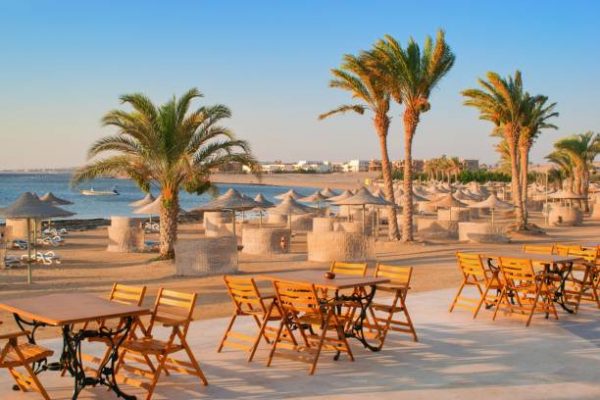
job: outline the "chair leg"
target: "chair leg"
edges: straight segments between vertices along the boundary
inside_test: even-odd
[[[267,368],[271,365],[274,354],[282,332],[283,328],[286,323],[285,316],[282,316],[282,319],[275,338],[272,345],[271,351],[270,351],[267,363]]]
[[[536,291],[535,297],[526,323],[526,327],[529,327],[533,316],[536,310],[537,303],[539,299],[541,290],[541,288],[538,288]]]
[[[336,330],[338,335],[338,339],[342,341],[343,342],[346,349],[346,351],[351,361],[354,361],[354,357],[349,344],[346,337],[343,327],[341,326],[337,317],[334,313],[333,315],[334,321],[336,325]]]
[[[411,331],[413,338],[413,342],[418,342],[418,338],[411,318],[407,309],[404,297],[401,297],[401,306],[402,306],[405,317]]]
[[[495,320],[500,306],[504,298],[505,300],[506,296],[506,288],[503,288],[501,292],[500,296],[496,305],[496,307],[493,316],[493,320]],[[508,302],[508,299],[507,300]]]
[[[314,375],[322,347],[326,336],[329,325],[329,322],[331,318],[331,311],[329,311],[322,327],[322,331],[319,340],[314,357],[313,362],[309,370],[309,375]]]
[[[157,367],[152,380],[148,387],[148,393],[147,395],[146,400],[150,400],[152,397],[154,391],[159,379],[167,359],[167,355],[166,354],[158,357],[159,359],[159,363]]]
[[[490,282],[487,283],[485,289],[481,295],[481,298],[477,306],[473,315],[473,319],[475,319],[477,316],[481,308],[487,297],[487,295],[490,289]]]
[[[264,315],[264,319],[260,325],[260,330],[251,349],[250,354],[248,358],[248,362],[252,361],[258,347],[262,338],[263,334],[268,344],[271,344],[266,336],[265,331],[274,306],[276,302],[272,302],[268,309],[266,314]]]
[[[192,352],[187,343],[185,340],[182,344],[184,349],[187,354],[190,361],[190,362],[196,371],[203,385],[206,386],[208,385],[208,382],[198,362]]]
[[[8,368],[8,370],[10,374],[13,378],[20,391],[24,393],[28,391],[29,389],[20,382],[22,382],[17,371],[16,372],[14,368]]]
[[[234,313],[227,327],[218,347],[217,352],[220,353],[224,345],[228,335],[238,315],[237,313],[238,312]]]
[[[449,312],[452,312],[467,282],[467,277],[465,276],[451,304],[449,310]]]

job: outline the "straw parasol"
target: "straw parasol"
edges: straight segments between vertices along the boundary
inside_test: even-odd
[[[72,205],[73,203],[71,201],[57,197],[52,192],[48,192],[38,199],[43,202],[49,203],[56,206],[61,205]]]
[[[35,237],[37,229],[36,224],[38,219],[47,219],[55,217],[68,217],[76,214],[55,206],[48,202],[41,201],[37,196],[30,192],[25,192],[16,201],[9,206],[0,210],[0,215],[5,218],[18,219],[27,219],[28,243],[28,256],[27,260],[28,266],[28,275],[27,280],[29,284],[32,282],[32,276],[31,263],[32,259],[31,255],[32,247],[35,252],[37,238]],[[31,222],[33,219],[33,228],[34,236],[32,241],[32,235]]]
[[[328,187],[325,188],[320,191],[320,193],[321,195],[327,198],[329,198],[333,197],[337,195],[337,193],[332,190]]]
[[[430,204],[440,208],[462,207],[466,207],[468,205],[458,200],[453,194],[449,193],[444,195],[443,195],[433,201],[430,201]]]
[[[269,209],[269,213],[276,215],[286,215],[288,218],[289,228],[291,233],[291,215],[305,215],[313,213],[315,210],[314,208],[301,204],[292,197],[287,197],[278,204],[273,207]]]
[[[145,206],[155,201],[155,197],[150,193],[147,193],[143,198],[130,203],[129,204],[130,206],[135,207],[140,207]]]
[[[262,223],[263,211],[268,208],[274,207],[274,203],[266,199],[262,193],[258,193],[254,199],[255,203],[256,203],[259,210],[260,222],[261,227]]]
[[[515,207],[512,204],[498,199],[495,194],[491,194],[486,200],[468,205],[469,208],[490,209],[491,211],[491,221],[492,227],[494,224],[494,209],[511,209]]]
[[[339,194],[339,195],[328,198],[327,201],[332,202],[334,202],[346,199],[354,195],[353,194],[350,190],[346,190]]]
[[[320,192],[321,191],[317,191],[312,194],[308,196],[297,199],[298,201],[306,203],[316,203],[320,209],[320,207],[321,203],[326,200],[327,200],[327,197],[323,196]]]
[[[277,198],[276,199],[282,200],[288,197],[292,197],[293,199],[297,200],[305,196],[293,189],[291,189],[286,192],[273,197]]]
[[[369,191],[364,187],[360,187],[354,195],[342,200],[335,201],[333,204],[335,205],[362,206],[363,214],[363,235],[365,231],[366,219],[366,205],[387,206],[395,206],[394,204],[378,196],[375,196]]]
[[[257,203],[251,198],[244,196],[231,187],[226,193],[218,197],[214,200],[195,209],[195,210],[208,211],[231,211],[233,219],[233,226],[232,230],[235,237],[236,233],[236,211],[240,211],[249,210],[257,207]]]

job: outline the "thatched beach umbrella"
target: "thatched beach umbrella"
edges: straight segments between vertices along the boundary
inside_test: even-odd
[[[276,197],[274,198],[281,200],[285,199],[289,197],[294,198],[292,199],[297,200],[305,196],[293,189],[291,189],[286,192],[273,197]]]
[[[307,215],[312,213],[316,210],[311,207],[301,204],[291,197],[287,197],[280,203],[269,209],[269,214],[280,215],[284,215],[288,217],[288,221],[290,232],[291,233],[292,226],[291,225],[291,217],[294,215]]]
[[[350,190],[346,190],[339,194],[339,195],[328,198],[327,201],[331,202],[335,202],[346,199],[354,195],[353,194]]]
[[[363,234],[365,233],[366,219],[366,205],[387,206],[395,206],[395,205],[380,197],[374,195],[364,187],[360,187],[354,195],[342,200],[335,201],[333,204],[337,205],[358,206],[362,206],[363,216]]]
[[[322,202],[327,200],[327,197],[323,196],[319,191],[317,191],[312,194],[308,196],[297,199],[299,201],[305,203],[316,203],[319,209]]]
[[[259,209],[260,223],[261,227],[262,225],[263,211],[268,208],[272,208],[275,204],[270,201],[266,199],[262,193],[260,193],[255,196],[254,200],[257,205],[257,207],[255,207]]]
[[[72,205],[73,203],[71,201],[57,197],[52,192],[48,192],[39,198],[41,200],[40,201],[44,202],[49,203],[56,206],[65,205]]]
[[[257,203],[252,199],[241,194],[236,190],[230,187],[226,193],[212,201],[197,208],[194,210],[209,211],[231,211],[233,219],[233,235],[236,236],[236,211],[240,211],[249,210],[257,207]]]
[[[332,197],[337,196],[337,193],[332,190],[328,187],[325,188],[320,191],[320,193],[321,195],[327,198],[331,198]]]
[[[512,204],[498,199],[495,194],[491,194],[486,200],[476,203],[471,204],[467,207],[471,208],[488,209],[491,211],[491,225],[494,226],[494,210],[499,209],[504,209],[506,210],[514,208]]]
[[[43,202],[31,192],[25,192],[16,201],[9,206],[0,210],[0,216],[12,219],[27,219],[28,245],[28,256],[27,260],[28,266],[28,275],[27,279],[28,283],[32,283],[32,274],[31,263],[32,259],[31,252],[36,250],[36,224],[38,219],[47,219],[57,217],[68,217],[76,214],[60,208],[53,205],[48,202]],[[34,233],[32,241],[32,220],[33,222],[33,231]]]
[[[150,193],[147,193],[143,198],[130,203],[128,204],[132,207],[140,207],[145,206],[155,201],[155,197]]]

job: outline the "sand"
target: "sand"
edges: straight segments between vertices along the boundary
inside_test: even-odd
[[[264,174],[259,178],[253,175],[245,174],[224,174],[226,173],[213,174],[211,178],[215,183],[257,184],[281,186],[289,186],[308,187],[323,188],[328,187],[339,190],[356,188],[364,185],[366,180],[372,181],[378,178],[382,174],[378,172],[362,172],[358,173],[337,173],[321,174],[299,173],[286,173]]]

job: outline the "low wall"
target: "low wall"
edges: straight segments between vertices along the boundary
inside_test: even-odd
[[[249,226],[250,225],[244,227],[242,238],[242,243],[243,247],[242,252],[246,254],[259,255],[269,255],[286,253],[289,251],[290,235],[290,231],[286,228],[261,227]],[[287,245],[283,249],[281,244],[282,238]]]
[[[423,239],[458,239],[458,221],[440,221],[435,219],[423,218],[419,218],[417,221],[417,231],[419,236]]]
[[[556,226],[577,226],[582,224],[583,218],[583,213],[579,209],[567,206],[552,205],[550,210],[548,219],[550,224]]]
[[[503,229],[499,225],[492,226],[491,223],[485,222],[460,222],[458,225],[458,235],[459,241],[477,243],[504,243],[509,241],[508,237],[503,233]]]
[[[208,237],[196,239],[178,240],[175,246],[175,258],[176,274],[180,276],[202,276],[234,273],[238,271],[238,261],[237,240],[231,236],[223,236],[219,237]]]
[[[437,221],[456,221],[460,222],[465,221],[469,221],[471,214],[470,210],[466,208],[461,208],[453,207],[449,209],[437,209]]]
[[[342,261],[366,261],[375,259],[375,243],[373,238],[365,236],[361,233],[347,232],[321,232],[315,233],[311,232],[307,233],[308,260],[321,262]]]
[[[333,231],[334,220],[331,218],[315,217],[317,218],[313,218],[313,224],[312,228],[313,232],[328,232]]]
[[[111,225],[107,228],[108,236],[108,242],[107,251],[112,252],[120,252],[124,253],[140,251],[144,249],[144,230],[140,225],[138,220],[127,217],[113,216],[111,219]]]

